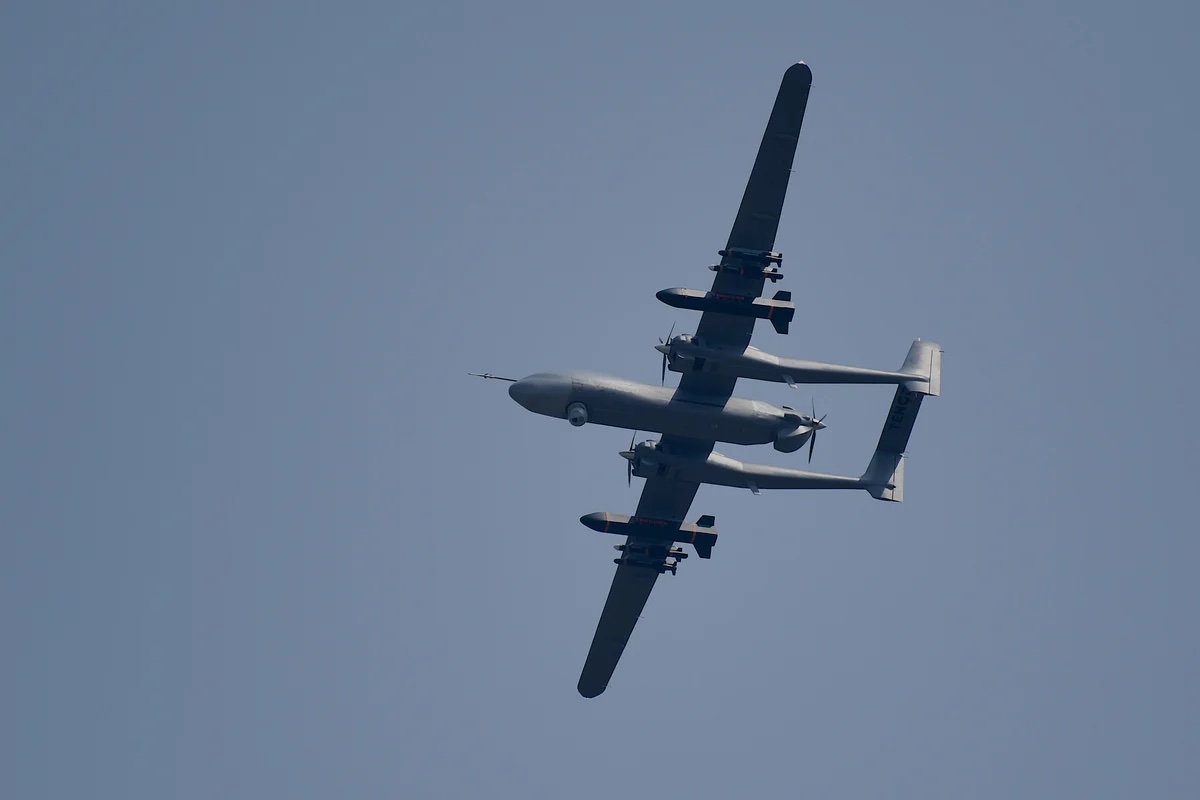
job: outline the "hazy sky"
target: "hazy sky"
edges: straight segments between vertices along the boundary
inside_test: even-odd
[[[0,21],[0,369],[0,795],[6,798],[521,797],[1200,797],[1200,531],[1191,508],[1200,446],[1189,405],[1197,390],[1197,102],[1193,3],[768,3],[45,3],[6,4]],[[912,440],[904,505],[879,504],[861,493],[763,494],[705,486],[692,512],[714,514],[723,533],[715,557],[660,580],[607,693],[584,701],[574,688],[612,576],[613,540],[582,528],[581,513],[634,509],[620,457],[629,432],[536,417],[467,372],[592,368],[653,382],[658,375],[657,337],[692,329],[698,316],[659,304],[657,289],[709,284],[715,251],[724,244],[782,73],[802,58],[816,76],[777,244],[799,312],[788,338],[760,325],[755,344],[783,355],[894,369],[918,335],[944,344],[943,396],[925,403]],[[854,475],[866,465],[892,391],[886,387],[802,387],[741,383],[740,394],[829,413],[813,467]],[[722,446],[732,456],[796,466],[804,456]]]

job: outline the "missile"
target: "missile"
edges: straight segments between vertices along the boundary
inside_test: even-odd
[[[722,259],[720,264],[708,266],[710,270],[716,272],[730,272],[745,276],[751,275],[775,282],[783,278],[780,268],[782,261],[782,254],[777,252],[734,247],[718,251]]]
[[[619,566],[630,566],[645,569],[650,569],[662,574],[669,571],[673,575],[677,574],[678,563],[665,561],[653,560],[642,560],[626,556],[626,557],[614,559],[613,563]]]
[[[708,266],[708,270],[715,272],[728,272],[744,276],[756,276],[776,283],[783,278],[783,274],[777,267],[758,264],[748,264],[737,261],[730,261]]]
[[[650,545],[642,545],[644,546],[619,544],[613,546],[614,550],[635,556],[640,555],[656,555],[661,551],[661,547]],[[680,547],[672,547],[665,558],[671,558],[680,561],[687,559],[690,555]]]
[[[678,542],[693,544],[700,558],[709,558],[718,535],[713,517],[703,516],[694,524],[677,521],[599,512],[594,512],[580,517],[581,523],[594,531],[629,536],[661,542],[667,544]]]
[[[770,299],[737,294],[711,292],[682,288],[672,288],[659,291],[655,296],[662,302],[675,308],[723,313],[727,314],[769,320],[779,334],[786,334],[796,311],[789,291],[779,291]]]
[[[725,258],[733,260],[745,260],[753,262],[764,262],[768,264],[782,264],[782,253],[771,251],[767,251],[736,247],[732,247],[718,251],[719,255]]]

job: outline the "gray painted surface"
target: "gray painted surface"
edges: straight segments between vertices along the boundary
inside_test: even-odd
[[[526,409],[543,415],[566,419],[571,405],[582,405],[583,413],[577,419],[578,424],[595,424],[634,430],[654,431],[701,441],[710,440],[744,445],[769,444],[787,440],[807,427],[809,416],[760,401],[685,394],[677,390],[595,373],[538,373],[515,382],[509,388],[509,395]]]
[[[928,394],[937,395],[940,391],[940,346],[932,342],[915,341],[899,371],[891,371],[863,368],[776,356],[749,345],[744,349],[713,347],[688,334],[680,334],[664,344],[656,345],[656,349],[662,352],[671,371],[683,373],[698,372],[790,384],[891,384],[902,383],[918,378],[929,384]]]

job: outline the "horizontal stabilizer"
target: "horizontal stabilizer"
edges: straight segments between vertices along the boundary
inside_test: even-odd
[[[923,379],[905,382],[903,386],[911,392],[931,396],[940,396],[942,348],[937,343],[918,340],[912,344],[900,371]]]

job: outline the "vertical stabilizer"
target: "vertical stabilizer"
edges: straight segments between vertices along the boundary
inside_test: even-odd
[[[903,502],[904,476],[904,457],[900,454],[876,451],[868,468],[862,477],[866,489],[874,498],[892,502]]]
[[[897,387],[874,454],[867,470],[861,477],[864,487],[876,499],[898,502],[903,502],[904,462],[903,457],[924,396],[928,387],[925,381],[918,381],[921,392],[907,388],[908,384],[902,384]],[[940,349],[926,352],[940,353]],[[914,343],[914,352],[918,345],[923,343]],[[910,361],[914,355],[910,352]],[[937,364],[931,360],[929,364]]]
[[[918,340],[913,343],[899,372],[911,374],[922,379],[907,382],[902,385],[911,392],[931,396],[940,396],[942,347],[934,342]]]

